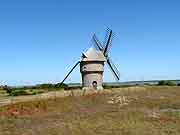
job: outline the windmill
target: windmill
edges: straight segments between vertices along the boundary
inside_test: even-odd
[[[108,29],[107,30],[106,35],[103,44],[99,41],[95,34],[94,34],[92,39],[94,46],[94,48],[92,47],[82,54],[81,60],[76,63],[70,71],[65,77],[61,83],[62,85],[64,82],[76,67],[80,64],[80,70],[82,77],[82,88],[85,89],[99,89],[97,90],[103,89],[103,76],[104,68],[104,64],[106,61],[108,65],[114,76],[117,81],[120,79],[120,75],[118,70],[112,61],[108,54],[111,46],[112,44],[113,33],[112,30]]]

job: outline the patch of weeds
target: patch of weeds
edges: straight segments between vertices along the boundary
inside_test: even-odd
[[[161,112],[166,115],[171,117],[180,118],[180,110],[178,109],[162,109]]]

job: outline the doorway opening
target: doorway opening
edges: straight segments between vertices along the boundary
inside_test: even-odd
[[[97,89],[97,81],[93,81],[92,84],[94,89]]]

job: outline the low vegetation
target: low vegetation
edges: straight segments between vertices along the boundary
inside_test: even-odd
[[[30,95],[34,95],[42,93],[45,93],[51,91],[58,91],[63,89],[66,90],[72,90],[81,89],[81,87],[80,86],[76,86],[70,87],[66,84],[62,84],[58,83],[56,84],[40,84],[33,86],[16,87],[11,87],[6,85],[4,86],[0,86],[0,91],[4,91],[6,92],[5,95],[13,96]],[[138,86],[154,86],[157,84],[151,84],[145,83],[137,84],[139,83],[132,85],[134,84],[128,85],[129,84],[123,85],[111,85],[105,84],[102,86],[106,89],[121,88],[122,88]],[[163,81],[159,81],[157,85],[160,86],[180,86],[180,82],[179,84],[174,83],[176,82],[165,80],[161,80]],[[1,92],[0,94],[3,93],[5,92]]]
[[[5,91],[9,96],[14,96],[29,95],[34,95],[47,92],[50,91],[61,90],[66,88],[68,86],[65,84],[60,85],[59,83],[57,84],[40,84],[35,86],[31,86],[17,87],[12,87],[5,85],[6,86],[1,86],[1,91]]]
[[[158,85],[160,86],[164,85],[171,86],[176,86],[176,83],[172,81],[168,81],[162,80],[163,81],[159,81]]]
[[[98,134],[103,135],[174,135],[180,135],[180,88],[176,86],[146,86],[144,87],[118,88],[106,90],[103,92],[91,94],[84,96],[71,96],[60,98],[45,100],[38,100],[30,102],[19,103],[1,107],[0,112],[0,135],[70,135],[94,135]]]

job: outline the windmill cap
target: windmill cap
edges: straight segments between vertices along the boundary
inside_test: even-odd
[[[87,51],[83,53],[82,57],[82,61],[106,61],[106,57],[105,59],[104,55],[102,51],[98,51],[96,50],[92,47],[90,47]]]

